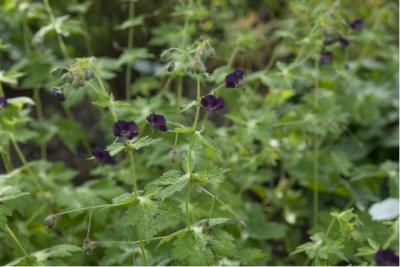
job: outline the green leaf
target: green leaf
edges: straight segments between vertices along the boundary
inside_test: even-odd
[[[10,208],[4,205],[0,205],[0,229],[2,229],[7,221],[7,217],[12,215],[12,212]]]
[[[8,84],[14,86],[16,86],[18,82],[18,78],[19,78],[24,75],[23,73],[8,71],[10,72],[0,71],[0,82],[3,83]]]
[[[199,166],[197,169],[193,174],[193,178],[201,182],[206,183],[221,183],[224,177],[224,174],[230,170],[228,169],[222,169],[210,164],[206,165],[204,164]]]
[[[195,134],[196,137],[199,142],[205,146],[218,155],[218,157],[221,157],[221,151],[217,146],[213,140],[209,137],[205,135],[203,135],[198,131],[196,131]]]
[[[192,231],[190,231],[179,235],[177,239],[173,242],[174,247],[172,250],[172,258],[182,265],[200,266],[211,265],[214,263],[214,257],[209,245],[205,239],[201,238],[201,236]]]
[[[114,156],[118,154],[125,149],[125,144],[121,142],[120,143],[118,139],[111,144],[112,145],[107,146],[107,151],[109,151],[112,156]]]
[[[177,206],[170,202],[166,204],[160,203],[149,199],[145,197],[138,197],[138,200],[128,207],[126,214],[126,224],[129,225],[135,226],[138,233],[140,237],[149,240],[163,228],[165,224],[169,223],[173,220],[180,217],[179,212],[178,214]]]
[[[125,205],[131,203],[135,202],[136,200],[134,193],[125,193],[112,199],[112,203],[117,204]]]
[[[195,130],[191,127],[177,127],[173,129],[172,128],[171,132],[182,133],[193,133],[194,131]]]
[[[166,172],[160,177],[156,180],[150,183],[149,185],[150,187],[154,186],[158,186],[162,187],[158,193],[156,195],[163,200],[169,197],[185,188],[189,181],[189,174],[182,174],[182,172],[177,170],[171,170]]]
[[[48,262],[54,258],[69,257],[73,256],[74,254],[78,252],[82,252],[82,248],[73,245],[67,244],[60,244],[62,245],[57,245],[46,249],[35,252],[31,254],[34,258],[36,261],[38,265],[47,265]],[[8,265],[21,265],[21,264],[25,259],[25,257],[21,257],[7,264]]]
[[[139,60],[144,59],[152,58],[154,56],[148,52],[146,48],[135,48],[133,49],[125,49],[123,53],[118,60],[118,64],[120,65],[127,64],[133,64]]]
[[[142,25],[144,20],[143,21],[143,16],[139,16],[132,18],[125,21],[121,24],[115,27],[116,30],[125,30],[132,27]]]
[[[129,146],[134,149],[137,150],[138,150],[143,147],[149,146],[158,142],[162,140],[163,139],[153,139],[148,136],[146,136],[142,137],[136,138],[129,142]]]
[[[246,248],[242,249],[239,249],[238,252],[238,257],[243,265],[254,265],[250,263],[252,263],[257,260],[264,258],[267,255],[262,250],[254,248]]]
[[[29,192],[20,192],[22,191],[18,188],[13,186],[6,186],[4,185],[0,187],[0,202],[3,202],[9,200],[18,198],[22,196],[30,194]]]
[[[296,249],[292,254],[293,255],[298,253],[305,252],[310,259],[314,260],[314,263],[319,264],[324,263],[328,263],[328,260],[332,260],[333,255],[339,256],[338,257],[343,260],[348,261],[341,250],[345,248],[344,247],[340,240],[334,241],[330,240],[325,237],[323,233],[317,233],[310,237],[311,241],[299,246]]]
[[[233,257],[237,254],[236,248],[234,243],[234,239],[230,234],[225,231],[218,229],[212,231],[211,246],[212,250],[216,256],[222,256]]]

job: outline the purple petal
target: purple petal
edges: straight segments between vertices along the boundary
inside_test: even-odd
[[[8,105],[8,101],[6,97],[2,96],[0,96],[0,108],[3,108],[7,106]]]
[[[113,132],[115,136],[129,139],[133,139],[134,137],[138,135],[138,128],[137,124],[133,121],[126,121],[120,120],[116,122],[113,127]]]
[[[109,152],[105,149],[103,148],[97,147],[92,149],[92,153],[95,158],[101,163],[104,164],[108,164],[115,165],[117,162],[114,157],[111,156]]]

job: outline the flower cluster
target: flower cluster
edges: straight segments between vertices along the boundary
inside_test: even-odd
[[[127,140],[131,140],[139,135],[139,128],[137,124],[133,121],[118,120],[118,121],[114,123],[113,128],[113,132],[114,136]],[[108,150],[104,148],[97,147],[92,150],[93,155],[101,164],[109,164],[114,165],[117,163],[116,159],[112,156]],[[167,131],[166,123],[166,119],[163,115],[152,113],[146,118],[150,125],[154,128],[156,128],[162,131]]]

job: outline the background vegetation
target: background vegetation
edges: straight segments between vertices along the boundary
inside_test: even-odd
[[[56,1],[0,0],[0,151],[2,159],[0,179],[0,263],[14,265],[349,265],[395,263],[398,252],[398,17],[398,2],[380,0],[356,1],[212,0],[118,1]],[[136,121],[140,134],[131,140],[114,137],[112,128],[116,120]],[[225,107],[212,113],[201,107],[200,99],[208,94],[224,97]],[[94,147],[106,147],[117,161],[116,165],[102,164],[91,155]],[[161,131],[148,124],[146,117],[153,112],[166,116],[168,131]],[[226,88],[224,78],[238,67],[244,70],[244,77],[235,88]]]

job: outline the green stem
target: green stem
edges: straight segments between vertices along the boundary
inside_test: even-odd
[[[1,81],[0,83],[0,96],[4,96],[4,92],[3,87]]]
[[[69,58],[65,43],[62,37],[56,29],[56,26],[55,17],[52,11],[50,4],[49,5],[49,0],[43,0],[45,6],[51,22],[56,33],[57,38],[60,48],[65,59],[67,59]]]
[[[22,31],[24,43],[24,47],[26,54],[30,54],[31,50],[30,49],[29,41],[30,31],[29,33],[28,19],[26,18],[23,20]]]
[[[15,139],[14,135],[12,134],[10,134],[10,139],[12,144],[18,155],[18,156],[23,164],[24,168],[26,168],[34,182],[38,189],[43,193],[44,191],[42,186],[41,185],[37,176],[32,170],[28,164],[28,163],[18,144]]]
[[[144,248],[144,243],[142,239],[140,239],[139,244],[140,244],[140,248],[143,259],[146,266],[150,266],[150,265],[147,258]]]
[[[313,155],[313,160],[314,164],[313,169],[314,182],[313,195],[313,222],[314,226],[318,224],[318,216],[319,196],[319,191],[318,193],[319,185],[319,146],[318,139],[315,140]]]
[[[188,183],[186,195],[185,200],[185,211],[187,228],[190,230],[191,228],[190,215],[189,210],[190,196],[192,188],[192,147],[193,146],[189,145],[188,157],[189,165],[189,183]]]
[[[1,151],[1,156],[7,173],[11,172],[13,169],[12,160],[11,162],[9,151],[9,147],[7,146],[5,146],[5,151]]]
[[[186,221],[187,227],[189,230],[190,232],[191,228],[191,225],[190,214],[189,210],[190,196],[192,189],[192,182],[190,177],[189,183],[187,189],[185,201],[185,209]]]
[[[127,100],[130,99],[131,95],[130,89],[132,74],[131,68],[131,64],[129,63],[127,63],[126,68],[126,78],[125,82],[126,98]],[[128,37],[128,50],[132,49],[133,45],[134,33],[134,28],[132,25],[130,28],[129,26]],[[129,20],[133,19],[134,15],[134,1],[130,1],[129,4]]]
[[[383,247],[383,249],[387,249],[393,241],[397,239],[399,235],[399,220],[397,220],[394,225],[394,229],[392,235],[388,238]]]
[[[37,88],[36,88],[32,91],[34,91],[34,95],[36,111],[37,115],[38,118],[40,123],[43,123],[44,119],[42,105],[40,97],[40,90]],[[40,144],[41,158],[45,160],[47,159],[47,146],[46,142],[44,142]]]
[[[316,136],[314,141],[313,162],[313,174],[314,178],[313,199],[313,222],[314,226],[318,225],[318,218],[319,196],[319,153],[320,141],[318,136]],[[314,104],[317,111],[318,113],[319,103],[318,95],[319,83],[319,60],[317,57],[315,60],[315,67],[316,71],[314,81],[314,87],[315,93]]]
[[[238,53],[240,48],[236,46],[233,51],[232,54],[231,54],[227,64],[228,69],[232,67],[231,66],[233,65],[234,60],[236,57],[237,53]]]
[[[121,206],[121,204],[102,204],[104,205],[99,205],[84,207],[76,209],[66,211],[58,212],[60,213],[55,213],[52,215],[57,216],[58,216],[67,214],[77,212],[91,209],[102,208],[106,208],[110,207]]]
[[[134,158],[132,149],[129,149],[128,152],[130,163],[130,168],[131,174],[133,177],[133,191],[136,199],[138,197],[137,190],[137,178],[136,174]]]
[[[81,23],[83,28],[85,31],[85,33],[83,34],[86,47],[87,51],[90,56],[93,56],[94,54],[91,40],[90,35],[89,29],[83,15],[80,12],[79,17],[79,19]]]
[[[89,216],[88,226],[86,238],[89,238],[90,234],[91,227],[92,217],[92,213],[93,209],[90,209]]]
[[[193,130],[196,131],[197,129],[197,125],[200,113],[200,106],[201,96],[200,85],[200,81],[201,80],[197,79],[197,95],[196,97],[197,105],[195,118],[193,126]]]
[[[5,228],[8,233],[24,255],[24,256],[28,258],[29,256],[29,255],[23,246],[14,233],[9,227],[6,223],[5,225]]]
[[[199,186],[202,191],[203,191],[210,196],[215,200],[224,206],[228,211],[234,215],[239,218],[241,218],[241,216],[231,209],[226,203],[221,200],[216,196],[205,189],[204,187],[200,186]]]
[[[178,82],[177,92],[176,99],[176,108],[178,113],[180,112],[180,108],[182,95],[182,86],[183,78],[181,77],[179,77]]]

